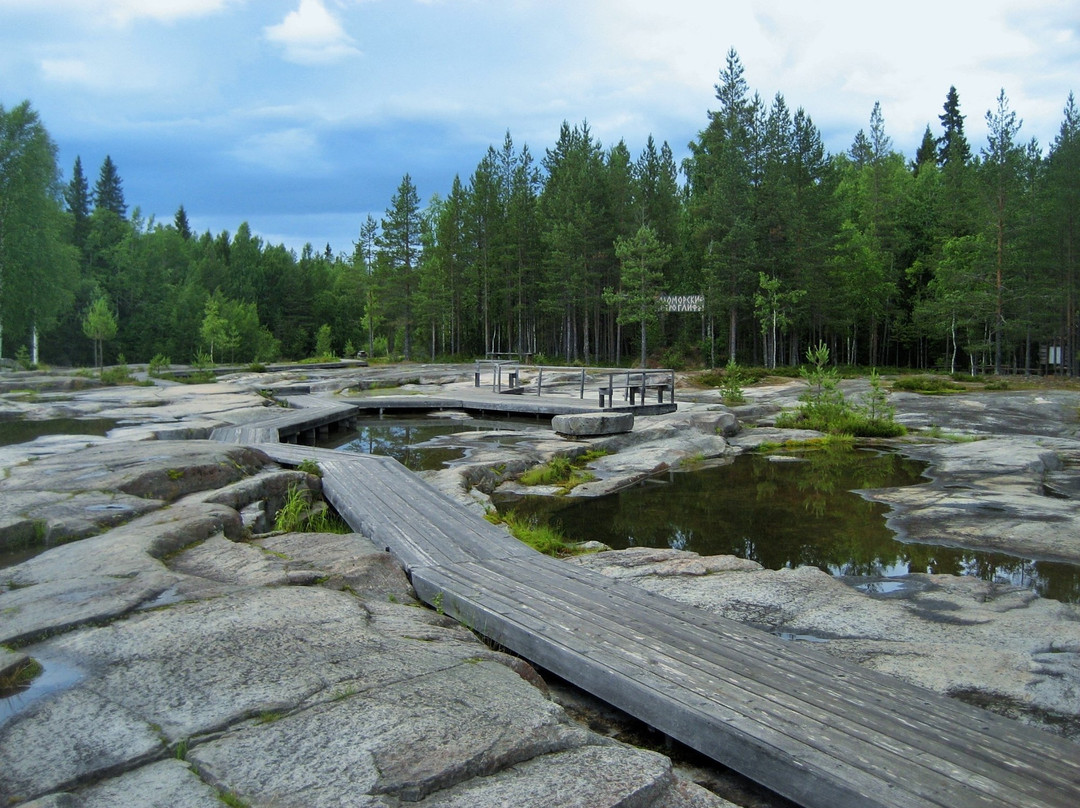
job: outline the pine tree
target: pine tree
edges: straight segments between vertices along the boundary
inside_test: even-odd
[[[379,245],[387,259],[391,285],[389,291],[399,324],[403,331],[403,353],[406,360],[411,360],[414,321],[413,308],[417,284],[416,274],[422,255],[422,226],[418,193],[409,174],[405,174],[381,223],[381,234]]]
[[[619,305],[618,317],[620,324],[638,323],[640,328],[640,368],[647,368],[647,325],[656,319],[659,311],[659,298],[663,278],[662,269],[669,259],[671,250],[670,245],[662,244],[653,229],[643,224],[631,238],[618,237],[615,246],[615,252],[621,264],[620,292],[616,293],[609,288],[605,295],[608,300]]]
[[[1064,357],[1067,371],[1074,376],[1080,374],[1080,110],[1070,92],[1064,111],[1064,117],[1059,132],[1051,146],[1046,167],[1047,218],[1052,248],[1052,264],[1058,267],[1055,280],[1060,293],[1058,313],[1060,334],[1064,339]]]
[[[1005,291],[1007,276],[1016,260],[1012,253],[1015,223],[1018,211],[1015,196],[1017,190],[1022,150],[1015,139],[1022,123],[1011,109],[1003,88],[997,97],[997,108],[986,113],[988,142],[982,153],[982,169],[985,177],[994,248],[995,302],[995,313],[993,326],[994,372],[1000,374],[1002,365],[1003,333],[1005,322]]]

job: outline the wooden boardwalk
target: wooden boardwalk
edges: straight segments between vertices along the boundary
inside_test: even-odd
[[[418,594],[486,637],[799,804],[813,808],[1019,808],[1075,808],[1080,805],[1080,745],[837,659],[804,644],[789,642],[570,564],[539,555],[440,493],[391,459],[269,443],[257,447],[287,466],[314,458],[323,470],[324,495],[350,525],[395,555],[404,565]]]

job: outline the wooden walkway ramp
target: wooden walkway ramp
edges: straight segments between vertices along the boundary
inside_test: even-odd
[[[1075,808],[1080,805],[1080,745],[831,657],[805,644],[793,643],[532,551],[419,479],[391,459],[278,444],[257,446],[286,466],[314,458],[322,468],[325,496],[355,531],[363,532],[402,561],[419,595],[484,636],[801,805],[816,808]]]
[[[212,439],[224,442],[247,444],[282,441],[294,442],[306,432],[312,437],[316,437],[320,431],[326,431],[332,426],[352,421],[357,413],[357,407],[353,403],[332,401],[324,397],[307,395],[285,397],[289,407],[279,409],[269,408],[266,416],[250,423],[216,428],[211,434]]]

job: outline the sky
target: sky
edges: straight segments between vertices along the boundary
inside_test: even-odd
[[[0,0],[0,104],[7,108],[29,99],[56,143],[65,182],[78,155],[92,187],[106,154],[118,168],[129,209],[168,224],[182,204],[195,231],[234,232],[243,221],[267,243],[351,253],[366,215],[381,219],[406,172],[424,200],[447,193],[456,174],[466,183],[489,146],[501,147],[507,132],[539,160],[555,144],[562,123],[587,124],[606,149],[622,139],[636,158],[650,134],[681,160],[715,107],[715,86],[730,48],[738,52],[749,87],[768,102],[780,92],[790,109],[805,108],[832,153],[846,151],[878,101],[895,148],[911,158],[927,125],[940,135],[939,117],[950,86],[956,86],[969,140],[976,152],[986,144],[985,115],[1003,90],[1022,123],[1019,138],[1049,146],[1059,130],[1069,92],[1080,91],[1080,0],[912,0],[898,5],[846,0],[387,0]]]

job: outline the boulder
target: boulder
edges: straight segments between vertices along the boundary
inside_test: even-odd
[[[613,412],[609,413],[589,413],[567,414],[557,415],[552,418],[552,428],[558,434],[574,438],[619,434],[629,432],[634,428],[634,413]]]

